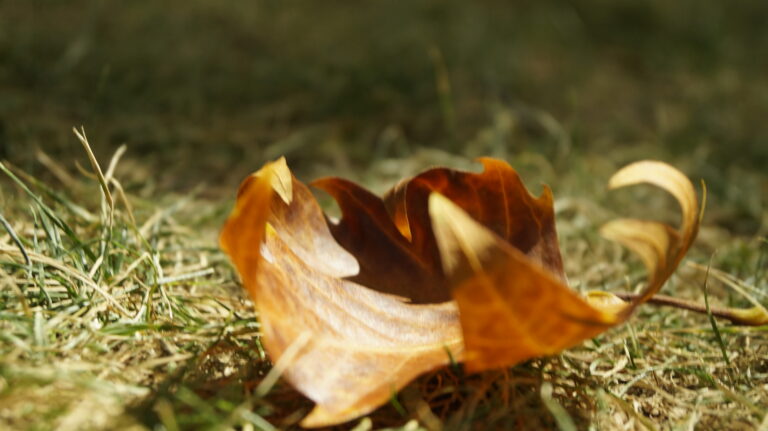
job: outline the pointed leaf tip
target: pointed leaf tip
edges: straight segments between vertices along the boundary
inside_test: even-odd
[[[556,353],[603,331],[619,321],[616,315],[593,308],[566,286],[558,276],[540,262],[524,254],[475,220],[460,207],[439,193],[429,195],[429,214],[450,287],[458,307],[464,339],[466,368],[470,373],[512,365],[526,359]]]
[[[290,204],[293,197],[293,184],[292,175],[287,165],[285,157],[284,156],[264,167],[271,171],[271,177],[270,182],[273,189],[286,204]]]
[[[452,302],[421,305],[408,304],[392,295],[374,291],[347,278],[359,269],[356,259],[336,241],[318,203],[307,187],[292,176],[283,159],[264,166],[259,172],[245,179],[238,197],[235,210],[226,223],[222,235],[222,244],[238,271],[257,308],[261,325],[261,341],[271,360],[278,365],[284,357],[282,376],[299,391],[317,403],[316,409],[302,424],[314,427],[334,425],[367,413],[386,402],[391,395],[420,374],[447,365],[452,358],[462,360],[463,346],[457,310]],[[307,333],[311,335],[311,345],[288,355],[296,340]],[[402,266],[402,261],[388,258],[385,263],[391,266]],[[422,286],[414,282],[406,287],[413,289]],[[381,215],[387,215],[381,204]]]
[[[429,195],[429,213],[435,238],[437,242],[444,270],[449,275],[457,270],[462,257],[466,258],[473,270],[480,271],[480,257],[495,241],[494,235],[473,220],[468,214],[447,198],[440,193],[434,192]]]

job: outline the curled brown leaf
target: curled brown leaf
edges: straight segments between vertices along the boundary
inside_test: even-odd
[[[624,307],[616,307],[617,301],[607,292],[588,292],[588,298],[593,305],[600,307],[605,305],[620,312],[625,318],[639,305],[645,302],[658,292],[679,265],[698,233],[700,217],[698,200],[694,187],[688,178],[678,170],[665,163],[656,161],[641,161],[629,165],[616,172],[609,181],[609,188],[614,189],[644,183],[654,185],[667,191],[676,199],[682,209],[682,220],[680,230],[659,222],[633,219],[619,219],[611,221],[601,228],[601,234],[606,238],[620,243],[637,254],[645,265],[649,273],[649,280],[642,293]]]
[[[236,208],[222,231],[221,241],[224,250],[230,255],[257,307],[262,327],[262,342],[272,361],[278,361],[293,346],[295,351],[286,365],[283,377],[318,405],[302,424],[309,427],[324,426],[346,421],[367,413],[388,400],[392,393],[420,374],[449,363],[452,358],[462,358],[462,342],[455,304],[414,305],[405,303],[399,298],[372,290],[345,279],[357,271],[356,260],[334,240],[320,208],[309,190],[291,175],[282,160],[268,165],[245,181],[240,191]]]
[[[431,169],[399,184],[382,199],[351,182],[333,178],[312,183],[335,197],[342,211],[341,221],[329,222],[307,187],[291,175],[283,159],[269,164],[242,183],[235,209],[223,229],[221,241],[255,302],[263,328],[263,343],[272,361],[280,362],[286,380],[318,405],[301,424],[310,427],[340,423],[372,411],[419,374],[445,365],[452,360],[464,361],[469,372],[508,366],[532,357],[553,354],[587,339],[624,320],[635,306],[657,291],[678,265],[698,231],[698,204],[690,181],[671,167],[655,162],[643,162],[620,171],[611,182],[613,188],[646,181],[668,190],[682,203],[684,223],[681,231],[653,222],[625,220],[609,224],[603,232],[639,253],[652,275],[642,298],[628,304],[610,293],[592,292],[585,300],[567,287],[556,235],[551,191],[547,188],[539,199],[529,194],[516,172],[503,161],[483,158],[483,173],[462,172],[444,168]]]

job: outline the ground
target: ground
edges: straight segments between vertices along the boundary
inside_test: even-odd
[[[677,224],[675,202],[650,187],[608,193],[604,184],[615,170],[630,161],[652,158],[668,161],[708,188],[707,208],[697,243],[662,293],[704,302],[704,289],[714,305],[747,306],[750,298],[765,304],[768,294],[768,177],[764,174],[768,161],[768,80],[764,53],[768,46],[764,1],[724,5],[685,1],[462,2],[458,1],[368,2],[174,1],[167,2],[65,1],[0,2],[0,157],[4,159],[0,195],[3,228],[0,235],[0,429],[291,429],[313,404],[281,381],[263,383],[271,368],[259,341],[259,318],[217,242],[218,231],[233,203],[238,181],[266,161],[285,154],[292,168],[304,181],[326,174],[346,176],[381,192],[403,177],[435,164],[475,170],[474,157],[488,155],[509,160],[534,192],[547,182],[555,193],[558,234],[569,280],[573,289],[633,290],[642,284],[644,271],[633,255],[599,237],[598,226],[618,215],[647,216]],[[768,425],[768,328],[735,326],[688,311],[647,305],[626,324],[559,355],[476,376],[448,368],[420,378],[371,415],[339,429],[682,429],[765,429]],[[100,181],[71,127],[82,125],[105,177]],[[112,205],[101,192],[108,187]]]

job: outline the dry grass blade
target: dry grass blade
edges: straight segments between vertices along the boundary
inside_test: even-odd
[[[88,157],[92,168],[97,176],[100,185],[105,199],[109,207],[111,214],[114,210],[114,202],[109,188],[108,183],[92,150],[85,134],[84,128],[78,131],[76,127],[71,129],[81,143]]]

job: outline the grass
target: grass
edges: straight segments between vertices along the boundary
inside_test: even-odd
[[[0,2],[0,345],[0,429],[46,430],[51,429],[292,429],[313,404],[275,377],[259,341],[259,319],[217,243],[218,230],[232,205],[238,181],[266,161],[284,154],[302,180],[328,174],[343,175],[381,192],[401,178],[434,164],[473,169],[472,157],[487,155],[508,159],[534,192],[540,183],[550,184],[555,192],[558,230],[567,273],[574,289],[634,290],[644,279],[643,267],[627,251],[598,237],[597,228],[612,217],[648,215],[677,224],[675,202],[649,187],[606,193],[605,181],[620,165],[646,157],[666,160],[708,186],[710,200],[699,237],[685,263],[661,292],[704,305],[742,307],[768,302],[767,124],[764,120],[768,90],[763,53],[768,47],[764,1],[742,1],[738,5],[696,2],[575,0],[514,3],[419,0],[400,4],[366,1],[355,6],[312,2],[172,0],[162,7],[150,1]],[[422,376],[375,413],[340,429],[749,429],[768,429],[768,327],[738,327],[704,314],[645,305],[627,324],[554,357],[536,359],[509,369],[469,376],[456,367]],[[84,123],[92,151],[86,152],[69,130]]]
[[[48,186],[9,163],[1,166],[9,180],[4,188],[6,228],[0,247],[0,423],[11,429],[292,429],[312,405],[283,382],[267,378],[271,366],[260,344],[258,318],[214,240],[221,220],[231,202],[169,196],[149,200],[126,193],[118,178],[120,151],[101,175],[85,171],[67,179],[67,190]],[[357,429],[392,427],[399,429],[477,429],[517,427],[523,429],[755,429],[768,419],[768,397],[763,389],[768,377],[768,327],[730,327],[694,313],[646,306],[630,323],[555,357],[533,360],[511,369],[468,376],[453,368],[423,376],[392,399],[391,403],[357,424]],[[558,199],[559,230],[572,285],[579,289],[602,286],[620,290],[633,287],[642,280],[643,272],[623,250],[596,237],[597,219],[606,218],[613,212],[588,194],[605,194],[597,188],[580,187],[583,195]],[[737,252],[754,278],[740,279],[719,271],[716,279],[696,265],[683,267],[665,292],[701,300],[703,286],[709,285],[707,300],[732,305],[746,305],[722,280],[734,282],[765,302],[764,240],[719,239],[712,267],[727,266]],[[692,260],[702,259],[709,245],[706,225]],[[583,182],[578,166],[559,180],[565,184]],[[383,161],[376,166],[384,172],[393,161]],[[425,157],[450,158],[448,154],[434,152]],[[55,166],[54,171],[67,172],[64,166]]]
[[[90,415],[92,403],[122,403],[148,393],[146,384],[156,380],[155,371],[161,369],[168,373],[222,343],[229,343],[252,350],[258,363],[264,359],[255,337],[258,327],[252,312],[231,280],[231,273],[222,269],[224,262],[214,243],[204,240],[188,227],[180,225],[173,218],[183,210],[184,200],[179,200],[167,208],[157,208],[140,205],[115,209],[108,201],[110,187],[101,188],[101,202],[90,202],[96,209],[91,212],[50,189],[28,185],[22,178],[28,176],[18,169],[3,167],[25,196],[15,210],[26,223],[9,226],[8,235],[19,239],[3,246],[2,335],[3,420],[10,428],[33,429],[39,419],[53,413],[65,423],[73,421],[75,428],[105,420],[100,415]],[[108,170],[106,178],[99,174],[99,182],[113,184],[112,193],[122,188]],[[98,196],[99,187],[88,193],[85,187],[79,193]],[[45,202],[55,196],[54,208]],[[59,391],[61,395],[45,397]],[[71,184],[86,187],[85,183]]]

